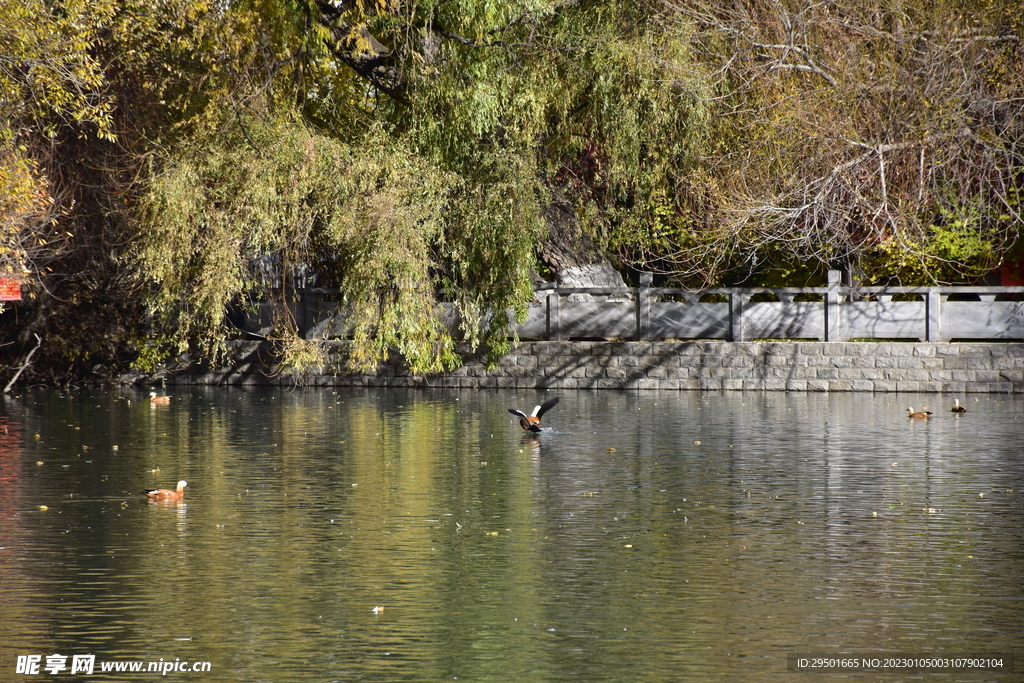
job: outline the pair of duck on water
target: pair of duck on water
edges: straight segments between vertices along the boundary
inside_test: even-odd
[[[914,419],[927,419],[934,413],[926,409],[916,413],[911,406],[907,408],[909,418]],[[949,412],[958,413],[966,413],[967,411],[965,407],[960,405],[958,399],[954,399],[954,405]]]
[[[541,430],[540,425],[542,416],[559,402],[559,398],[555,397],[535,407],[530,415],[518,409],[507,409],[511,413],[518,416],[520,424],[524,430],[538,434]],[[189,484],[184,480],[179,481],[175,490],[165,489],[148,490],[143,492],[152,502],[173,502],[183,500],[184,488]]]

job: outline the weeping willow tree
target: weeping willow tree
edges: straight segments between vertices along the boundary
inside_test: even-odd
[[[278,11],[277,32],[252,34],[263,42],[246,74],[187,122],[188,134],[151,167],[152,179],[140,204],[138,237],[131,254],[157,325],[142,360],[148,365],[189,348],[213,355],[228,332],[223,311],[243,299],[276,299],[275,336],[291,365],[321,364],[316,346],[299,339],[286,303],[292,274],[316,268],[319,285],[337,287],[354,344],[353,364],[371,367],[396,349],[415,371],[435,371],[455,365],[454,340],[461,337],[496,354],[509,349],[512,323],[526,314],[538,242],[548,230],[542,213],[554,194],[568,198],[590,238],[606,246],[663,209],[665,190],[693,147],[705,141],[706,111],[678,64],[685,61],[684,42],[659,28],[647,4],[634,2],[563,3],[546,0],[504,3],[465,0],[445,3],[301,2]],[[453,334],[443,323],[439,297],[455,303],[462,327]],[[275,11],[271,5],[258,5],[259,14]]]
[[[362,30],[395,47],[377,54],[379,72],[391,78],[390,87],[415,104],[408,130],[418,148],[427,150],[462,175],[470,174],[488,154],[517,155],[524,169],[523,180],[540,183],[546,202],[554,196],[567,201],[587,237],[609,254],[619,253],[672,206],[674,187],[695,168],[694,161],[711,146],[711,91],[705,85],[686,38],[666,28],[660,20],[660,5],[645,0],[574,2],[536,0],[510,3],[426,2],[365,18]],[[327,23],[335,36],[355,29],[341,17]],[[619,264],[642,267],[644,261],[630,258]],[[395,72],[406,77],[395,82]]]
[[[274,300],[274,335],[288,367],[324,365],[324,347],[300,338],[290,307],[296,273],[315,274],[319,286],[336,287],[352,344],[351,366],[369,368],[396,350],[415,372],[436,371],[456,366],[455,339],[463,338],[496,354],[510,348],[509,325],[522,315],[533,290],[529,279],[534,243],[542,228],[539,211],[543,190],[533,166],[514,150],[493,148],[454,165],[419,144],[407,125],[415,106],[365,82],[326,51],[325,32],[301,23],[302,14],[279,14],[277,41],[262,45],[247,73],[236,75],[215,101],[182,123],[189,129],[169,154],[158,157],[139,205],[137,238],[126,260],[134,267],[153,316],[155,334],[144,342],[140,365],[149,368],[187,349],[215,357],[232,331],[224,316],[228,306]],[[456,302],[463,328],[451,331],[443,322],[439,298]],[[274,8],[259,6],[262,15]]]
[[[162,331],[152,352],[184,350],[197,341],[205,353],[215,353],[227,332],[225,310],[245,296],[274,301],[274,335],[295,365],[324,361],[316,345],[301,342],[288,302],[296,274],[320,265],[319,284],[338,287],[345,320],[354,343],[353,365],[361,367],[375,364],[396,349],[417,372],[435,371],[456,365],[453,336],[443,324],[437,286],[472,282],[463,295],[464,308],[502,303],[513,307],[526,299],[514,286],[528,281],[531,241],[487,225],[477,226],[452,205],[492,201],[501,191],[477,199],[468,195],[483,192],[399,145],[394,139],[373,130],[352,146],[317,132],[302,120],[260,118],[226,130],[213,145],[197,139],[198,149],[182,149],[165,172],[155,177],[142,204],[142,239],[134,256],[142,277],[154,285],[151,302]],[[523,214],[523,206],[493,207],[488,215],[493,222],[506,213],[505,228]],[[466,332],[486,335],[487,323],[478,316]]]

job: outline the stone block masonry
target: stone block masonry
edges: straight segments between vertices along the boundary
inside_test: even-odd
[[[463,351],[464,366],[447,373],[413,376],[397,361],[385,363],[369,374],[314,374],[298,377],[277,374],[274,367],[260,360],[268,357],[259,342],[235,342],[236,362],[216,370],[192,370],[167,377],[169,384],[244,384],[342,386],[490,388],[627,389],[787,391],[948,392],[1024,393],[1024,343],[860,342],[630,342],[544,341],[521,343],[514,351],[499,358],[497,368],[488,369],[482,354]],[[327,342],[342,352],[346,342]]]

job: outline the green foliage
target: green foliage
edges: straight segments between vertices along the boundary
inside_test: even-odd
[[[649,8],[635,2],[565,4],[550,2],[498,3],[493,9],[480,1],[417,6],[418,15],[408,18],[426,37],[411,65],[411,103],[408,120],[409,134],[418,148],[465,174],[477,167],[480,154],[492,148],[535,158],[537,177],[530,179],[573,189],[580,204],[596,200],[607,205],[636,201],[665,184],[686,165],[687,155],[705,141],[708,111],[699,98],[699,83],[692,71],[685,40],[659,29]],[[445,35],[461,33],[461,41],[437,36],[443,26]]]
[[[515,319],[525,319],[527,302],[533,297],[530,276],[534,245],[543,230],[540,215],[541,189],[536,182],[533,166],[518,155],[499,152],[487,156],[471,178],[464,179],[453,192],[446,210],[446,226],[439,252],[443,260],[439,265],[440,284],[450,300],[456,303],[462,322],[462,332],[467,342],[474,346],[484,343],[492,357],[510,350],[509,329]]]
[[[864,262],[870,280],[897,279],[906,285],[928,285],[937,282],[958,282],[966,278],[979,278],[990,272],[998,265],[999,255],[995,235],[985,235],[980,229],[982,211],[976,205],[961,207],[959,211],[943,210],[937,223],[930,225],[922,239],[902,231],[893,235],[880,244],[878,249]]]
[[[66,233],[57,230],[54,222],[59,214],[46,168],[33,157],[32,138],[45,140],[49,145],[65,125],[83,126],[98,138],[113,139],[110,100],[102,91],[102,70],[89,51],[98,38],[98,29],[113,10],[112,2],[67,1],[57,6],[38,0],[0,0],[0,273],[31,280],[66,243]]]
[[[10,144],[26,132],[20,126],[31,126],[51,138],[56,135],[61,124],[71,121],[91,123],[99,137],[112,138],[110,100],[100,91],[103,81],[101,67],[89,52],[98,38],[98,30],[114,11],[115,3],[108,1],[67,0],[57,4],[34,0],[0,0],[0,93],[0,144]]]
[[[358,149],[348,147],[285,115],[277,118],[249,118],[240,125],[227,124],[208,139],[197,140],[195,148],[184,149],[153,183],[145,201],[136,257],[141,278],[154,285],[151,304],[162,322],[161,332],[176,339],[175,351],[185,351],[194,340],[201,340],[207,352],[214,351],[227,332],[222,319],[227,306],[250,293],[263,293],[279,301],[276,335],[283,340],[293,338],[296,330],[288,312],[295,275],[315,257],[313,248],[335,264],[333,285],[341,288],[341,298],[357,349],[351,361],[357,366],[373,365],[396,348],[418,372],[450,368],[455,361],[452,339],[441,326],[431,276],[434,249],[443,231],[442,214],[451,178],[378,133],[369,135]]]

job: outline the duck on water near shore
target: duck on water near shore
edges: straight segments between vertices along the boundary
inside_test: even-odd
[[[508,412],[519,417],[519,423],[523,429],[531,432],[538,433],[541,431],[540,424],[542,416],[559,402],[559,398],[555,397],[535,407],[532,414],[528,415],[522,411],[514,408],[508,409]]]
[[[956,413],[966,413],[967,409],[959,404],[959,400],[955,398],[954,402],[954,406],[951,408],[951,412]]]
[[[907,408],[908,413],[908,417],[912,419],[926,419],[930,417],[933,413],[925,408],[922,412],[915,412],[911,406]]]

